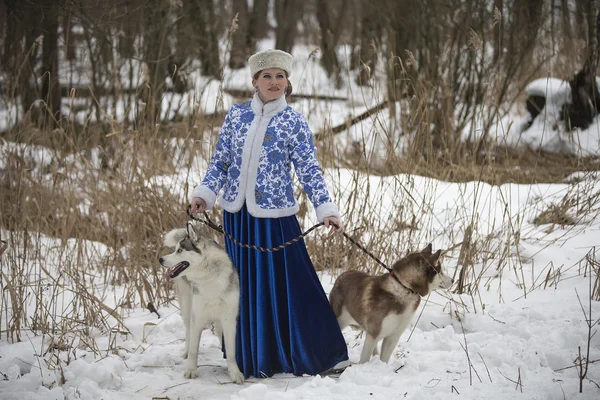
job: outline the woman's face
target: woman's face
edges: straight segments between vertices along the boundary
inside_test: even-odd
[[[263,103],[266,103],[277,99],[285,94],[285,90],[288,84],[288,80],[286,76],[286,72],[282,69],[278,68],[269,68],[259,72],[257,79],[253,79],[252,83],[258,90],[259,96]]]

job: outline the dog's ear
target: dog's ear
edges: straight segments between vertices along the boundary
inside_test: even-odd
[[[430,242],[421,252],[421,254],[427,257],[429,257],[432,253],[432,245]]]
[[[436,265],[437,264],[441,254],[441,250],[437,250],[433,255],[429,256],[429,260],[432,265]]]
[[[187,234],[191,240],[195,243],[199,242],[201,238],[201,235],[197,229],[192,221],[191,221],[189,222],[188,222],[186,227],[187,231]]]
[[[176,228],[178,229],[174,229],[164,235],[164,245],[168,247],[172,248],[176,247],[177,244],[186,237],[187,233],[186,229],[184,228]]]

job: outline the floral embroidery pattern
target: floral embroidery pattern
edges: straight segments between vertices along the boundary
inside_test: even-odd
[[[303,116],[287,106],[284,110],[273,116],[269,122],[262,142],[256,174],[256,182],[247,182],[248,188],[252,188],[256,204],[262,209],[283,209],[293,207],[297,204],[294,195],[290,164],[294,166],[295,173],[315,208],[331,201],[320,167],[316,158],[316,149],[308,124]],[[223,200],[230,203],[246,193],[240,193],[244,150],[247,140],[254,140],[247,135],[255,116],[249,101],[235,106],[227,113],[214,154],[202,184],[218,194],[223,188]]]

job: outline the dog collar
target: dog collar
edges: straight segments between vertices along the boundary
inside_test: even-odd
[[[411,288],[406,285],[407,284],[402,283],[394,272],[394,271],[390,269],[389,272],[389,273],[392,277],[397,282],[403,287],[413,294],[417,294],[418,293]]]

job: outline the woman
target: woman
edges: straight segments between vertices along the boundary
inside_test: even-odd
[[[318,162],[311,132],[303,116],[287,105],[286,96],[292,92],[289,80],[293,59],[290,54],[279,50],[265,50],[254,55],[248,60],[256,92],[252,100],[234,106],[227,114],[219,135],[217,146],[203,181],[192,193],[191,206],[193,215],[212,209],[219,191],[224,190],[218,201],[224,210],[224,229],[239,242],[266,248],[272,248],[299,236],[301,230],[295,214],[300,208],[294,197],[291,164],[316,210],[318,220],[331,229],[329,234],[343,232],[338,208],[331,200]],[[238,246],[226,236],[226,249],[238,271],[240,279],[240,313],[237,328],[236,360],[244,376],[267,377],[279,372],[314,375],[325,371],[348,358],[346,344],[302,240],[275,252],[263,252]]]

